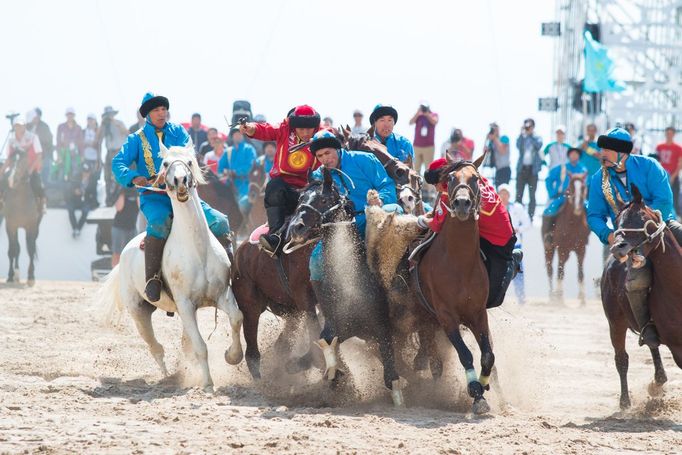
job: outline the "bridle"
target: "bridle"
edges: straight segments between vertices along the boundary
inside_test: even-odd
[[[310,231],[317,234],[307,241],[299,245],[291,246],[291,241],[287,242],[283,249],[284,254],[288,254],[312,243],[318,242],[322,237],[321,231],[328,227],[334,226],[349,225],[353,223],[354,219],[338,221],[328,221],[340,210],[346,210],[349,200],[346,196],[339,194],[339,201],[335,204],[321,211],[307,203],[300,203],[297,208],[298,213],[302,209],[309,210],[319,218],[320,224],[310,228]]]
[[[162,176],[165,177],[165,176],[171,168],[178,164],[182,165],[185,169],[190,177],[188,187],[191,189],[197,187],[197,182],[192,171],[192,168],[182,159],[177,159],[168,163],[168,165],[163,167],[163,169],[158,173],[154,182],[152,186],[145,186],[135,185],[136,188],[156,192],[166,192],[173,189],[172,185],[166,183],[164,188],[157,186],[157,183]]]
[[[664,254],[665,252],[664,232],[667,226],[663,220],[661,212],[658,210],[652,210],[657,216],[659,220],[658,222],[651,219],[647,219],[641,228],[620,228],[614,231],[614,237],[621,236],[626,233],[639,233],[644,234],[645,239],[631,249],[630,252],[637,250],[645,244],[653,242],[658,238],[660,242],[652,249],[656,249],[660,245]],[[649,225],[654,225],[655,231],[651,233],[647,229]]]
[[[460,189],[466,189],[470,196],[473,202],[469,209],[469,213],[474,215],[474,219],[478,221],[480,209],[481,195],[480,189],[476,186],[478,191],[474,191],[468,183],[459,183],[453,187],[449,183],[448,188],[448,192],[449,204],[443,204],[452,217],[456,216],[456,210],[451,205],[454,201],[454,197]],[[475,176],[480,180],[480,175],[477,168],[472,162],[460,161],[456,167],[449,174],[450,181],[454,179],[454,174],[458,171],[467,166],[474,168]]]

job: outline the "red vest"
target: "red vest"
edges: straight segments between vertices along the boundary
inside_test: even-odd
[[[513,235],[513,230],[508,213],[494,189],[487,179],[482,176],[479,182],[479,186],[481,197],[480,216],[478,222],[480,236],[495,245],[500,246],[506,245]],[[441,193],[435,204],[434,210],[433,219],[429,224],[430,229],[436,232],[440,232],[442,225],[449,214],[445,206],[450,203],[447,194]]]
[[[279,177],[292,186],[296,188],[301,188],[307,185],[309,173],[317,168],[321,165],[310,151],[308,146],[291,153],[288,152],[289,148],[300,143],[296,135],[294,130],[290,129],[287,119],[278,125],[274,126],[267,123],[257,123],[255,132],[252,137],[259,140],[266,141],[276,141],[277,149],[270,175],[272,178]]]

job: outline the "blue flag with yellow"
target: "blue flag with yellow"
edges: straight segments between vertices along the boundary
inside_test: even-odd
[[[615,67],[614,63],[608,54],[608,49],[600,43],[594,39],[589,31],[584,31],[585,45],[585,76],[582,89],[586,92],[619,92],[625,90],[626,86],[622,81],[615,80],[612,75]]]

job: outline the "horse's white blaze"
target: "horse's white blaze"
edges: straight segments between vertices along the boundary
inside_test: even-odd
[[[583,183],[581,179],[578,179],[574,180],[574,189],[573,200],[574,210],[577,212],[581,210],[582,208],[580,202],[581,202],[582,194],[582,187]]]
[[[416,206],[416,201],[413,193],[411,189],[406,187],[399,192],[398,198],[406,214],[413,214],[415,210]]]
[[[239,310],[229,288],[230,262],[224,249],[210,231],[198,198],[195,186],[188,181],[203,182],[193,151],[185,147],[173,147],[167,150],[163,147],[164,161],[170,163],[167,169],[169,177],[184,175],[188,177],[187,200],[182,202],[172,193],[171,200],[173,211],[173,224],[163,252],[162,273],[174,299],[164,291],[155,306],[165,311],[178,313],[182,321],[184,332],[191,342],[191,348],[202,369],[202,384],[207,391],[213,388],[207,358],[207,349],[199,331],[196,318],[196,309],[206,306],[216,306],[227,313],[231,325],[235,358],[241,347],[239,333],[243,316]],[[142,233],[129,242],[122,253],[120,263],[111,273],[116,278],[102,289],[105,299],[115,304],[126,306],[134,319],[141,335],[149,346],[163,373],[167,375],[163,362],[163,350],[154,335],[150,320],[141,320],[140,304],[144,299],[145,278],[144,265],[144,252],[139,249],[140,240],[146,235]],[[169,188],[168,192],[175,193],[175,189]]]

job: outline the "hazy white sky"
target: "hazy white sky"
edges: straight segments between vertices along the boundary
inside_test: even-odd
[[[491,120],[499,121],[504,131],[515,137],[525,116],[534,116],[545,141],[549,140],[549,115],[537,113],[537,97],[552,95],[553,39],[540,36],[540,22],[554,20],[553,0],[423,1],[382,0],[292,1],[263,0],[238,2],[157,0],[153,1],[46,1],[26,0],[0,3],[0,40],[4,65],[0,77],[0,113],[40,106],[54,131],[67,106],[73,106],[82,125],[88,112],[99,114],[108,103],[120,111],[119,118],[130,124],[145,90],[169,96],[173,121],[187,121],[194,110],[202,113],[205,123],[226,130],[223,114],[230,114],[233,99],[250,99],[254,113],[264,113],[270,121],[278,121],[296,104],[307,103],[336,120],[350,123],[352,111],[358,107],[368,115],[375,103],[393,104],[399,111],[397,131],[412,139],[414,130],[406,124],[422,100],[428,100],[441,119],[437,132],[437,143],[445,141],[452,126],[462,127],[466,136],[475,140],[478,152]]]

